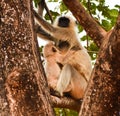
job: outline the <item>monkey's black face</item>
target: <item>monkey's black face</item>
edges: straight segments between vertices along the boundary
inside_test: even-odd
[[[69,27],[70,21],[70,19],[66,17],[60,17],[58,22],[58,26],[61,27]]]

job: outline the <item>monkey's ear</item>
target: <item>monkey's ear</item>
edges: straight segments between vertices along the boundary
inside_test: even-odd
[[[52,49],[53,52],[57,52],[57,51],[53,46]]]

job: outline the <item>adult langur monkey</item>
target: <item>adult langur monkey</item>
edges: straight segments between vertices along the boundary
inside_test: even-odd
[[[46,77],[48,78],[48,83],[52,81],[54,81],[54,79],[58,79],[56,83],[57,84],[49,85],[54,87],[52,88],[56,90],[61,94],[59,95],[63,96],[63,93],[69,93],[71,97],[76,98],[74,99],[79,99],[83,97],[84,93],[91,75],[92,68],[91,64],[91,60],[87,52],[78,41],[78,37],[75,28],[75,21],[73,20],[69,17],[59,17],[52,26],[51,24],[50,24],[44,20],[35,12],[34,13],[36,18],[42,29],[50,35],[50,38],[46,37],[43,37],[43,39],[45,39],[49,41],[53,41],[55,43],[53,44],[48,44],[44,49],[44,55],[48,56],[50,57],[45,57],[46,61],[47,61],[45,71],[46,69],[46,74],[50,76]],[[55,59],[55,65],[54,65],[50,64],[49,58],[51,58]],[[56,66],[53,71],[50,71],[50,69],[54,67],[55,66]],[[53,78],[52,75],[55,74],[56,77]],[[51,51],[52,55],[48,55]],[[45,49],[48,47],[49,45],[49,49]],[[57,70],[58,72],[56,75]],[[61,64],[62,68],[60,66]]]
[[[37,21],[40,25],[41,26],[41,30],[45,30],[43,31],[48,33],[46,34],[50,37],[49,38],[45,36],[43,36],[43,39],[46,40],[53,41],[55,42],[55,46],[61,51],[65,53],[66,51],[67,53],[68,49],[72,49],[79,50],[81,48],[81,44],[79,43],[76,31],[76,24],[75,20],[74,20],[70,17],[61,17],[57,18],[53,25],[49,24],[49,23],[42,19],[42,17],[37,14],[35,10],[34,13],[34,14]],[[42,33],[38,33],[38,37],[39,35],[39,34],[41,35]]]

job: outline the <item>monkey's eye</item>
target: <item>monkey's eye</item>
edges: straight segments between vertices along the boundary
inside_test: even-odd
[[[52,51],[55,52],[57,52],[55,48],[53,47],[52,46]]]

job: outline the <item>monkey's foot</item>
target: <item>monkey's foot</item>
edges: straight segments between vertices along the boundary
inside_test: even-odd
[[[52,95],[60,98],[61,97],[60,93],[52,88],[50,88],[50,94]]]

